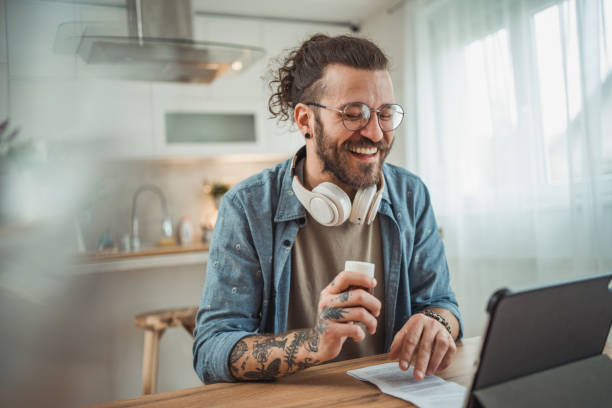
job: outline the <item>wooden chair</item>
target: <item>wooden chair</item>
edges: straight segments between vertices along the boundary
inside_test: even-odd
[[[135,325],[145,331],[143,360],[142,377],[142,395],[152,394],[156,392],[158,367],[159,345],[159,341],[165,330],[171,327],[176,327],[183,326],[192,337],[195,326],[195,317],[199,307],[187,307],[156,311],[140,314],[135,317]]]

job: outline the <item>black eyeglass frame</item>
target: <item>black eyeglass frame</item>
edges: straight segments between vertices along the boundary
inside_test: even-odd
[[[341,114],[343,126],[350,131],[358,131],[364,128],[368,125],[370,121],[372,116],[372,112],[375,112],[377,117],[377,121],[382,132],[391,132],[397,129],[401,125],[403,118],[406,114],[400,104],[387,104],[383,105],[378,109],[372,109],[366,104],[362,102],[352,102],[345,105],[343,109],[339,109],[327,106],[314,102],[305,102],[304,104],[309,106],[313,106],[329,110],[334,111]],[[356,129],[352,129],[347,126],[345,120],[345,113],[347,108],[356,104],[360,104],[368,108],[369,114],[366,121],[363,125]],[[395,111],[401,114],[402,116],[400,120],[396,126],[389,130],[384,130],[382,125],[380,121],[380,115],[381,111],[388,107],[399,107],[401,112]]]

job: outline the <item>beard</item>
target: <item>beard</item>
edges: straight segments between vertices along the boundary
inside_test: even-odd
[[[331,137],[327,135],[318,115],[315,115],[315,127],[314,137],[316,141],[316,151],[317,155],[323,164],[323,172],[331,173],[337,180],[353,188],[360,189],[379,183],[383,164],[393,144],[393,140],[388,144],[384,139],[378,142],[374,142],[367,138],[363,137],[357,141],[346,141],[339,146],[334,143]],[[349,155],[352,154],[349,149],[356,147],[376,147],[378,150],[379,158],[376,163],[357,163],[357,170],[350,165]]]

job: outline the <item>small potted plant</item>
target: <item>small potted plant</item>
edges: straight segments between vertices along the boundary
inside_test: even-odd
[[[229,190],[229,186],[227,184],[219,183],[213,183],[210,189],[210,193],[213,197],[214,198],[217,209],[220,207],[221,200],[224,194]]]

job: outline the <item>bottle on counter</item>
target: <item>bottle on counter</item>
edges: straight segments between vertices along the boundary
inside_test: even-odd
[[[184,246],[190,245],[192,242],[194,233],[192,224],[189,216],[183,216],[179,222],[178,235],[178,239],[180,244]]]

